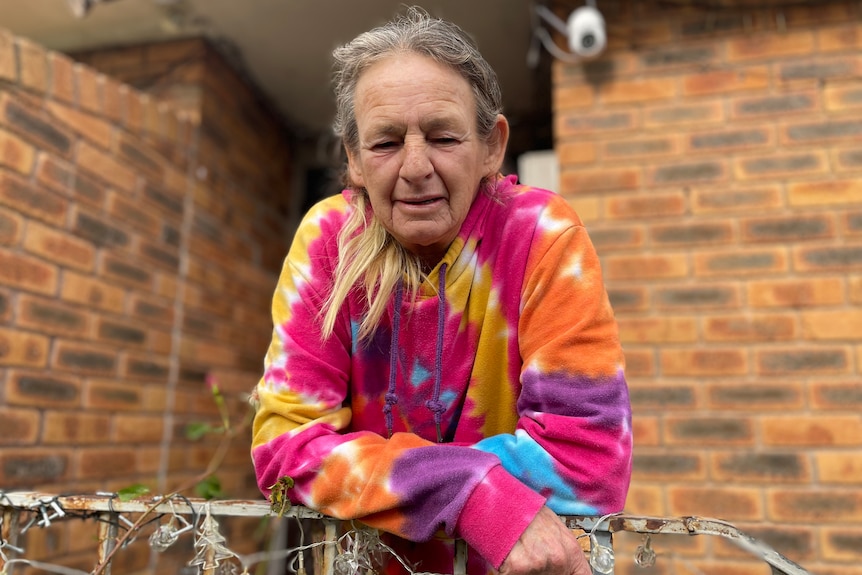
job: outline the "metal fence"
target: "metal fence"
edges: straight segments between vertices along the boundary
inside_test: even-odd
[[[272,517],[274,512],[269,502],[260,500],[224,500],[210,501],[177,496],[124,500],[114,493],[98,493],[91,495],[58,495],[34,492],[0,492],[0,575],[12,575],[16,565],[25,565],[41,571],[63,575],[110,575],[113,560],[123,548],[139,537],[146,536],[153,551],[164,551],[185,536],[193,537],[195,554],[187,563],[203,575],[244,575],[262,562],[277,566],[266,573],[313,573],[325,575],[369,575],[375,572],[370,556],[394,552],[379,539],[374,530],[357,526],[345,529],[343,521],[327,517],[303,507],[293,506],[278,515],[283,519],[305,520],[313,526],[310,543],[302,537],[296,546],[241,555],[231,550],[219,529],[218,517]],[[634,562],[641,567],[651,567],[657,560],[651,537],[663,535],[704,535],[725,538],[770,566],[773,574],[810,575],[808,571],[765,544],[745,534],[729,523],[700,517],[662,518],[616,514],[600,517],[561,516],[570,529],[581,531],[589,540],[589,558],[594,575],[612,575],[615,571],[613,533],[627,532],[643,534],[643,541],[634,554]],[[48,527],[55,523],[70,520],[96,521],[99,527],[97,564],[88,572],[29,559],[21,540],[28,531]],[[467,547],[457,540],[454,575],[466,575]],[[405,570],[416,575],[439,575],[416,572],[404,563]]]

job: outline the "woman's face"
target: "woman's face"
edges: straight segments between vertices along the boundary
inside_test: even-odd
[[[426,264],[435,265],[457,235],[475,197],[483,177],[495,175],[500,168],[508,135],[508,126],[504,117],[499,115],[495,131],[488,141],[476,133],[476,104],[469,83],[455,71],[425,56],[413,53],[399,53],[377,62],[364,72],[357,83],[355,98],[355,113],[359,137],[359,149],[347,152],[352,185],[367,189],[373,211],[382,224],[404,247],[420,256]]]

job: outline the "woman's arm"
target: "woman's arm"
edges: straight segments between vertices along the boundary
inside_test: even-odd
[[[522,289],[522,309],[518,330],[522,361],[521,392],[517,404],[519,419],[515,434],[495,436],[480,442],[478,448],[497,455],[512,475],[548,498],[548,506],[559,514],[588,515],[621,511],[624,505],[630,478],[632,444],[629,397],[624,376],[624,360],[615,321],[603,284],[599,260],[585,229],[563,199],[549,203],[538,223]]]

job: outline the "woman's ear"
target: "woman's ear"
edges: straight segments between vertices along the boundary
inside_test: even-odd
[[[498,114],[496,120],[494,127],[488,139],[488,156],[486,159],[486,164],[490,176],[495,176],[500,170],[504,161],[509,137],[509,125],[507,119],[502,114]]]
[[[345,150],[347,157],[348,169],[347,173],[350,185],[358,189],[365,186],[362,174],[361,166],[355,154],[345,145]]]

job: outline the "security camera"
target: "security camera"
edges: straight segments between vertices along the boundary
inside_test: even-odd
[[[570,15],[567,22],[567,32],[569,47],[572,53],[584,58],[591,58],[596,56],[604,50],[607,41],[604,18],[596,7],[585,5],[574,10]]]

